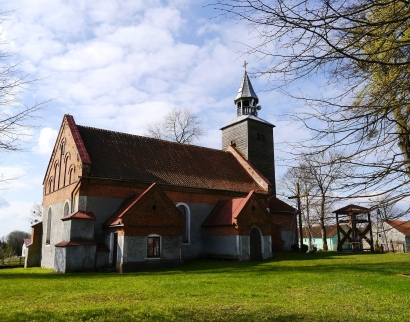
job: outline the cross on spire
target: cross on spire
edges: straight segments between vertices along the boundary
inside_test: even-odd
[[[245,60],[244,62],[244,63],[243,67],[245,68],[245,71],[248,64]]]

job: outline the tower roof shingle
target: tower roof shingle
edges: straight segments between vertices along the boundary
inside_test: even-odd
[[[258,98],[253,88],[249,78],[246,69],[245,71],[238,92],[234,100],[234,101],[236,105],[237,100],[245,98],[252,98],[257,100],[258,102]]]

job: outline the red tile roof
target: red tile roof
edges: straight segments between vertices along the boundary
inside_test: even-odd
[[[121,224],[121,219],[129,210],[132,207],[140,201],[149,191],[153,190],[156,184],[154,183],[149,187],[142,193],[139,195],[133,195],[129,198],[127,198],[115,213],[109,218],[106,221],[103,225],[108,226]]]
[[[42,221],[38,222],[32,225],[31,227],[33,228],[38,226],[42,226]]]
[[[280,230],[292,231],[292,229],[295,229],[296,225],[296,219],[294,214],[290,213],[283,213],[277,212],[279,213],[274,212],[276,213],[271,213],[271,220],[273,224],[279,226]]]
[[[271,215],[271,220],[274,225],[278,226],[281,230],[292,231],[292,229],[295,229],[296,221],[295,217],[296,209],[285,202],[275,197],[273,197],[268,200],[269,208]]]
[[[267,193],[267,191],[258,185],[230,153],[220,150],[172,142],[112,131],[82,126],[77,127],[92,162],[90,170],[90,176],[104,178],[127,180],[148,183],[157,183],[199,188],[247,192],[254,190],[259,193]]]
[[[390,226],[394,228],[398,231],[406,236],[410,236],[410,223],[409,221],[393,220],[386,220],[386,223],[390,225]]]
[[[72,134],[79,154],[82,162],[84,164],[91,164],[91,160],[86,149],[83,141],[74,120],[73,116],[66,114],[64,117],[66,118],[67,122]]]
[[[63,241],[56,244],[55,243],[55,247],[60,247],[77,246],[92,246],[98,244],[94,241]]]
[[[237,198],[229,200],[220,201],[203,223],[202,226],[206,227],[213,226],[230,226],[235,224],[235,220],[249,200],[254,193],[254,191],[250,191],[247,197],[243,198]]]
[[[289,213],[294,214],[297,210],[293,207],[281,200],[275,197],[273,197],[269,199],[269,208],[271,213],[276,212],[274,213],[278,212]]]
[[[69,214],[61,219],[61,220],[76,219],[83,219],[94,220],[96,219],[93,213],[94,212],[85,212],[80,211]]]
[[[31,243],[31,238],[27,238],[29,239],[23,239],[23,243],[26,247],[30,245]]]

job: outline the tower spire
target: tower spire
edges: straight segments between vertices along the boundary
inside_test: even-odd
[[[253,115],[257,116],[257,111],[262,108],[258,105],[259,100],[254,90],[246,70],[248,63],[245,61],[243,66],[245,70],[244,71],[244,75],[241,82],[238,92],[234,100],[234,102],[237,107],[237,116],[246,115]]]

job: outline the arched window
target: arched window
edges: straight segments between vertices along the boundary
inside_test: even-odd
[[[160,258],[161,254],[161,237],[158,235],[152,234],[147,237],[147,258]]]
[[[54,168],[54,179],[53,190],[54,192],[57,188],[58,190],[58,181],[56,186],[56,184],[58,171],[58,159],[55,163]]]
[[[53,190],[53,177],[50,177],[48,184],[48,193],[51,193]]]
[[[190,210],[187,204],[183,203],[177,203],[176,205],[179,210],[185,217],[185,225],[183,235],[183,243],[185,244],[189,244],[190,240]]]
[[[67,174],[68,164],[71,158],[70,154],[68,151],[65,156],[64,163],[63,185],[64,186],[66,186],[66,178]]]
[[[73,183],[74,179],[75,168],[72,164],[72,166],[70,166],[68,173],[68,184],[69,184]]]
[[[50,244],[51,230],[52,217],[52,213],[51,208],[49,208],[47,218],[46,236],[46,244]]]
[[[61,141],[60,145],[61,151],[61,155],[63,156],[65,152],[65,138]]]
[[[70,213],[69,208],[69,203],[67,200],[64,206],[63,215],[62,217],[64,217],[68,215]]]

